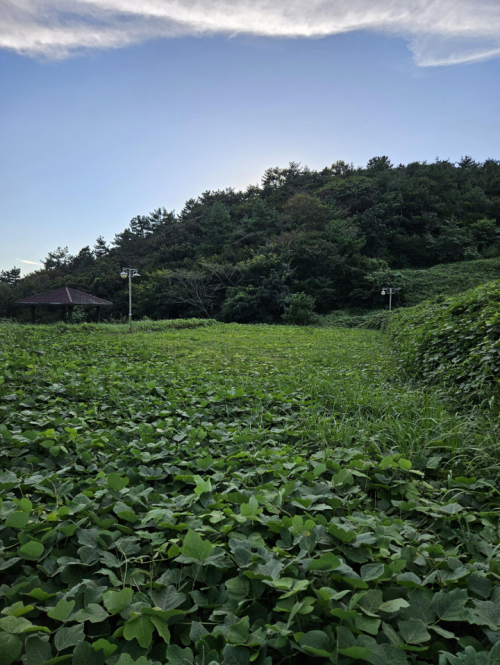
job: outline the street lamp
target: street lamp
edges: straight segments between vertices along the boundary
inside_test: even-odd
[[[140,277],[139,273],[137,269],[129,268],[122,268],[120,275],[125,280],[128,276],[129,282],[129,332],[132,333],[132,277]]]
[[[386,296],[384,295],[389,295],[389,311],[392,311],[392,295],[401,290],[400,288],[383,287],[382,292],[381,290],[381,295]]]

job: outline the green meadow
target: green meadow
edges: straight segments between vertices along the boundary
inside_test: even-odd
[[[338,665],[493,665],[500,662],[499,513],[498,419],[485,408],[461,406],[436,386],[420,384],[406,374],[387,334],[374,330],[204,323],[178,330],[142,321],[133,335],[125,334],[126,326],[0,326],[0,649],[2,665],[220,665],[303,665],[327,663]]]

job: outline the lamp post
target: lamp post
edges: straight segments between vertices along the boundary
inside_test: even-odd
[[[128,276],[129,282],[129,333],[132,333],[132,277],[140,277],[137,269],[129,268],[122,268],[120,275],[125,280]]]
[[[389,295],[389,311],[392,311],[392,295],[401,290],[400,288],[384,287],[381,292],[381,295],[386,296],[384,295]]]

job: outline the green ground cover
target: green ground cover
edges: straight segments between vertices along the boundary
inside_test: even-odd
[[[492,665],[500,661],[498,423],[484,411],[454,413],[433,388],[409,387],[383,332],[364,330],[223,325],[202,328],[139,333],[131,336],[84,327],[0,325],[0,500],[0,650],[2,663],[90,665],[250,665],[329,663]]]
[[[463,261],[456,263],[440,264],[428,269],[422,270],[409,269],[397,271],[397,286],[402,286],[404,291],[403,301],[406,306],[412,306],[435,296],[453,296],[493,280],[500,279],[500,258],[493,258],[470,261]]]

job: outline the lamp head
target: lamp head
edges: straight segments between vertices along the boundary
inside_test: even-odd
[[[135,271],[132,275],[132,277],[140,277],[140,273],[139,275],[138,271]]]
[[[386,294],[386,290],[382,290],[381,295],[385,296]]]
[[[120,274],[120,275],[123,279],[127,278],[128,274],[127,272],[128,271],[122,270]]]

